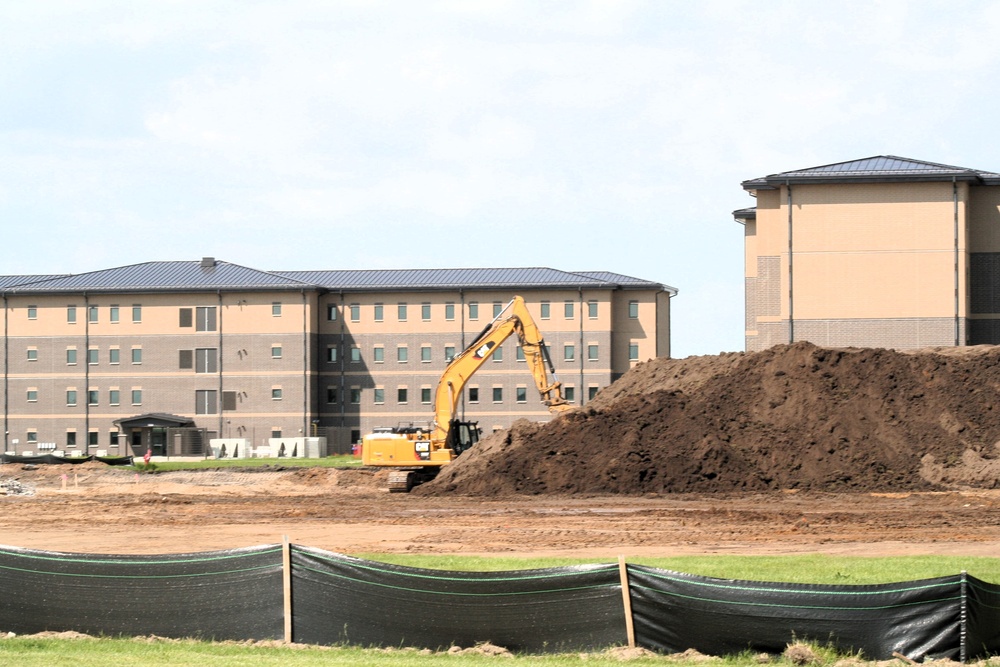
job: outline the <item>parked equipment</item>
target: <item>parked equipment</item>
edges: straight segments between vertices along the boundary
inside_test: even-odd
[[[571,405],[564,399],[547,347],[522,298],[516,295],[466,349],[449,362],[436,387],[434,419],[429,429],[411,425],[381,428],[363,437],[362,458],[364,465],[393,468],[389,478],[389,490],[395,492],[409,492],[414,486],[432,480],[441,468],[478,442],[481,431],[475,421],[462,421],[456,418],[457,409],[467,382],[500,345],[512,335],[516,334],[542,400],[550,412],[557,413],[570,409]]]

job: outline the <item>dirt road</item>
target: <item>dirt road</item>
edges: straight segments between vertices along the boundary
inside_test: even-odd
[[[457,496],[433,497],[387,493],[384,474],[363,470],[308,469],[252,472],[247,470],[181,472],[141,475],[89,462],[80,466],[41,466],[37,471],[10,464],[0,466],[0,480],[15,480],[29,495],[0,496],[0,544],[60,551],[95,553],[177,553],[221,549],[279,542],[285,534],[295,543],[351,554],[379,552],[430,554],[439,553],[567,556],[598,559],[695,554],[772,554],[817,553],[857,555],[948,554],[995,557],[1000,551],[1000,490],[929,493],[767,493],[751,495],[683,494],[631,496],[520,496],[491,499]]]

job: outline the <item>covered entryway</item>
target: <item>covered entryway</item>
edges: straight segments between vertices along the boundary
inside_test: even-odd
[[[119,427],[119,431],[126,440],[134,456],[141,457],[149,450],[153,456],[177,456],[202,455],[204,451],[204,439],[199,433],[193,420],[186,417],[163,413],[149,413],[119,420],[113,422]]]

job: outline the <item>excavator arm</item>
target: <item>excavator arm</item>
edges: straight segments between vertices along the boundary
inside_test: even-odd
[[[507,305],[464,351],[455,357],[446,368],[437,386],[435,400],[435,418],[431,440],[436,443],[444,443],[452,426],[459,402],[467,382],[492,355],[495,349],[512,335],[516,334],[543,402],[551,412],[561,412],[572,407],[562,396],[561,383],[556,379],[554,368],[548,353],[548,349],[540,332],[529,312],[522,297],[516,295]]]

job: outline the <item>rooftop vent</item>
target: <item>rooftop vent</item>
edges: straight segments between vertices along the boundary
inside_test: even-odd
[[[214,257],[203,257],[200,264],[201,268],[212,268],[216,265],[216,261]]]

